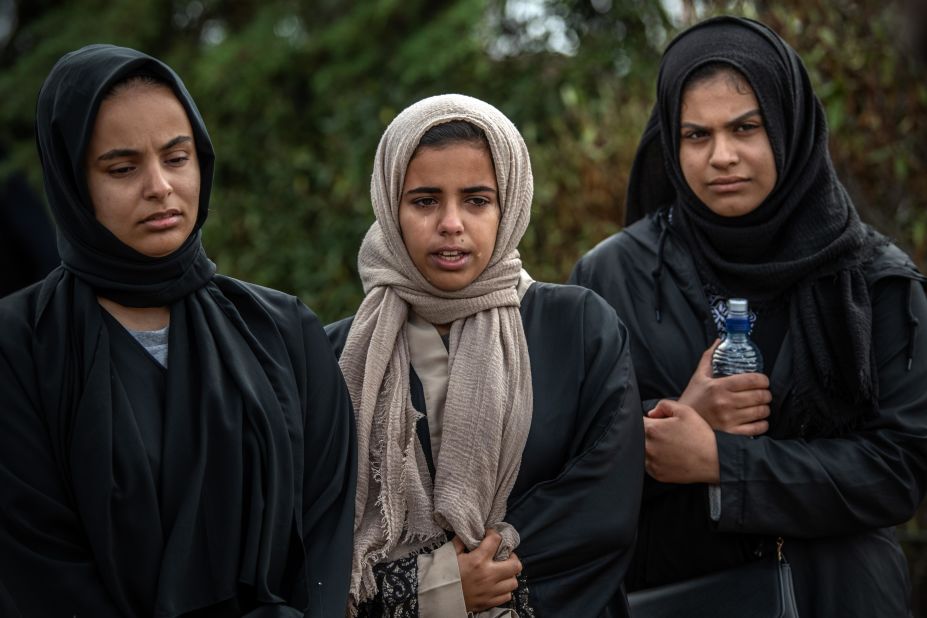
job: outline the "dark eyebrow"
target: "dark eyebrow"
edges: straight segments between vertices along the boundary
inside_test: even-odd
[[[761,111],[757,108],[746,112],[735,118],[727,123],[726,122],[726,126],[731,127],[738,125],[747,119],[754,115],[761,116]]]
[[[192,137],[183,135],[178,135],[161,147],[161,150],[167,150],[176,146],[182,143],[193,142]]]
[[[436,187],[430,187],[424,186],[422,187],[418,187],[411,189],[406,192],[407,195],[412,194],[425,194],[442,193],[441,189]]]
[[[406,192],[406,195],[415,194],[440,194],[444,192],[441,189],[437,187],[422,186],[411,189]],[[477,185],[478,186],[466,187],[463,188],[458,192],[467,194],[474,193],[496,193],[496,190],[489,186]]]
[[[139,151],[131,149],[113,149],[98,157],[97,161],[105,161],[123,157],[131,157],[139,154]]]
[[[100,161],[106,161],[122,157],[127,157],[136,156],[140,154],[138,150],[130,149],[113,149],[101,155],[97,160]],[[182,143],[192,142],[192,137],[189,136],[179,135],[169,141],[161,147],[160,151],[168,150]]]
[[[750,110],[729,121],[724,125],[727,127],[735,127],[747,119],[755,115],[758,116],[762,116],[760,111],[757,107],[757,109]],[[705,127],[694,123],[685,122],[680,125],[681,129],[705,130]]]

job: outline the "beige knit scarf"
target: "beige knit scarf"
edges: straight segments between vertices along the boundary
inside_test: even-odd
[[[517,476],[531,420],[532,396],[529,355],[519,312],[518,283],[522,263],[516,248],[529,222],[533,181],[527,149],[517,129],[502,113],[487,103],[458,94],[427,98],[402,111],[386,129],[377,150],[371,184],[371,195],[377,221],[369,229],[359,252],[359,270],[366,296],[354,319],[340,361],[355,410],[359,452],[351,594],[353,608],[378,592],[372,569],[402,543],[418,547],[439,544],[450,529],[471,549],[479,545],[487,528],[496,528],[504,538],[498,557],[504,558],[518,545],[518,532],[504,521],[507,499]],[[495,168],[501,213],[494,252],[484,272],[467,287],[447,293],[432,286],[412,263],[401,237],[398,214],[405,172],[422,135],[432,126],[456,120],[467,121],[486,132]],[[433,484],[414,428],[420,416],[410,401],[410,359],[405,327],[409,308],[434,324],[450,323],[449,376],[442,441]]]

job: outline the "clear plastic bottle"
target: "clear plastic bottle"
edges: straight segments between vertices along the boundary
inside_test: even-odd
[[[732,298],[728,300],[728,314],[725,321],[727,335],[718,346],[713,354],[712,361],[712,372],[714,377],[719,377],[737,374],[763,371],[763,360],[760,350],[749,337],[750,326],[748,308],[747,299]]]

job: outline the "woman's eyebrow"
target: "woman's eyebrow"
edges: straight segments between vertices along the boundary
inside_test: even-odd
[[[483,192],[496,193],[496,189],[489,186],[481,185],[461,188],[460,190],[461,193],[479,193]]]
[[[138,155],[140,151],[126,148],[122,148],[120,149],[113,149],[106,152],[98,157],[97,161],[105,161],[123,157],[128,157]]]
[[[748,111],[727,122],[725,126],[729,127],[734,126],[739,124],[745,120],[753,116],[761,116],[761,111],[757,108]]]
[[[729,127],[735,126],[741,123],[745,120],[753,116],[762,116],[759,107],[748,111],[726,122],[724,126]],[[690,122],[683,122],[679,125],[681,129],[686,129],[705,130],[706,127]]]
[[[192,137],[184,135],[178,135],[172,139],[162,146],[160,150],[167,150],[176,146],[182,143],[192,142]]]
[[[437,187],[433,187],[424,186],[418,187],[406,191],[406,195],[411,194],[425,194],[442,193],[443,191]]]
[[[122,157],[129,157],[139,155],[140,151],[128,148],[116,148],[108,151],[98,157],[97,161],[106,161]],[[170,140],[159,149],[162,151],[167,150],[176,146],[181,143],[192,142],[192,137],[183,135],[179,135]]]
[[[680,125],[680,129],[688,129],[701,130],[705,130],[705,127],[691,122],[682,122]]]

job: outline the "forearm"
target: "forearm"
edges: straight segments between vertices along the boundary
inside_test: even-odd
[[[899,524],[910,518],[921,501],[923,481],[921,470],[912,469],[903,449],[894,445],[889,435],[869,440],[862,437],[808,441],[802,440],[774,440],[762,437],[756,439],[718,434],[721,468],[721,515],[718,526],[721,530],[760,534],[779,534],[800,537],[812,537],[851,533]]]

